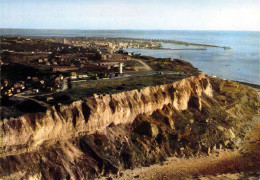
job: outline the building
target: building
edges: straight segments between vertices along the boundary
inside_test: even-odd
[[[3,92],[4,97],[5,96],[9,96],[7,97],[13,96],[12,90],[11,89],[7,89],[9,90]]]
[[[123,63],[124,62],[120,61],[119,66],[119,73],[122,74],[123,72]]]
[[[131,60],[131,57],[130,56],[126,56],[125,59],[126,60]]]
[[[80,79],[88,78],[88,75],[86,74],[79,74],[78,77]]]
[[[44,84],[44,80],[40,80],[40,82],[43,86]]]
[[[32,92],[35,93],[39,93],[39,89],[33,89]]]
[[[108,43],[108,47],[112,49],[114,49],[114,47],[113,43],[109,42]]]
[[[21,90],[17,88],[17,89],[14,90],[14,93],[20,93],[21,91]]]
[[[71,72],[70,77],[70,79],[77,79],[77,73],[75,72]]]
[[[8,80],[4,79],[6,80],[2,80],[4,81],[2,82],[1,87],[7,87],[8,85]]]
[[[63,38],[63,43],[66,44],[68,43],[66,42],[68,42],[66,38]]]
[[[78,67],[72,66],[56,66],[52,67],[52,69],[53,72],[57,72],[72,71],[77,71],[78,69]]]
[[[16,89],[25,89],[24,84],[21,83],[21,82],[18,82],[14,83],[13,87]]]
[[[107,55],[105,54],[101,54],[101,60],[102,60],[106,61],[107,59]]]

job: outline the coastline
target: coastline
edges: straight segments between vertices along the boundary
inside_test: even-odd
[[[162,56],[165,57],[179,58],[181,55],[183,59],[189,59],[189,61],[204,72],[216,72],[216,74],[211,73],[211,75],[215,75],[227,79],[238,80],[244,79],[243,81],[259,84],[260,83],[257,79],[256,73],[248,73],[248,71],[243,72],[243,69],[249,69],[253,72],[258,72],[259,68],[255,65],[257,56],[253,55],[258,52],[256,52],[254,47],[249,45],[253,43],[248,44],[244,44],[243,46],[237,45],[234,41],[230,41],[225,38],[227,34],[233,39],[236,38],[242,38],[243,32],[238,34],[230,32],[221,31],[217,38],[215,36],[216,34],[212,32],[205,32],[205,36],[206,37],[199,38],[199,32],[191,31],[192,32],[182,31],[163,31],[159,34],[154,31],[151,32],[147,31],[134,31],[130,30],[126,31],[122,30],[116,31],[108,31],[104,30],[95,32],[96,31],[80,30],[65,30],[67,31],[59,30],[22,30],[24,31],[12,29],[9,33],[9,36],[19,35],[29,37],[41,37],[43,38],[48,36],[57,38],[62,37],[80,37],[85,38],[94,37],[103,38],[112,39],[118,37],[124,39],[153,39],[160,40],[167,39],[171,40],[175,39],[177,43],[178,42],[183,42],[208,45],[230,46],[233,49],[225,51],[218,48],[207,48],[207,51],[202,51],[192,50],[186,51],[176,50],[181,52],[175,52],[175,50],[170,51],[164,50],[160,51],[157,57],[160,57],[160,53],[167,54]],[[246,63],[244,67],[240,68],[242,65],[235,66],[242,63],[246,60],[254,61],[252,63]],[[221,68],[221,73],[216,69],[217,65],[221,65],[217,68]],[[244,78],[240,78],[240,73],[245,74]],[[215,62],[207,61],[213,59],[217,58]],[[183,55],[188,53],[191,58],[185,56]],[[252,56],[246,57],[245,54],[252,54]],[[226,62],[222,64],[223,60],[229,60]],[[256,40],[250,39],[248,40],[253,42]],[[222,57],[223,52],[225,55],[224,59]],[[244,46],[248,46],[248,48],[242,48]],[[208,37],[214,37],[213,38],[205,38]],[[201,48],[200,45],[196,47]],[[9,31],[6,28],[5,31]],[[188,48],[189,46],[183,48]],[[176,56],[173,54],[177,54]],[[219,62],[216,61],[220,60]],[[211,63],[212,65],[208,64]],[[231,67],[236,66],[233,68]]]
[[[249,83],[245,82],[237,81],[233,81],[235,82],[243,84],[255,90],[259,95],[260,97],[260,85],[256,84]]]
[[[78,144],[72,145],[86,153],[85,149],[81,149],[83,139],[89,145],[91,138],[82,135],[86,132],[96,138],[92,145],[99,158],[105,165],[108,157],[104,152],[109,154],[114,162],[120,162],[114,154],[108,153],[116,151],[113,145],[114,134],[107,136],[108,144],[104,138],[93,133],[98,127],[100,130],[115,128],[115,132],[119,134],[126,133],[125,138],[114,139],[114,144],[118,144],[118,153],[123,154],[124,169],[138,167],[133,170],[124,170],[122,175],[119,167],[111,170],[114,174],[118,173],[124,179],[171,179],[177,177],[197,178],[203,176],[213,176],[217,174],[234,173],[244,171],[255,171],[256,164],[251,162],[251,155],[245,156],[240,150],[240,143],[237,145],[234,139],[237,135],[240,140],[245,139],[241,135],[240,126],[231,126],[235,124],[249,125],[251,118],[258,110],[254,107],[258,107],[256,99],[260,97],[249,88],[256,89],[259,95],[260,86],[242,82],[236,83],[230,80],[225,80],[202,74],[194,76],[200,72],[188,62],[183,60],[167,58],[154,58],[140,55],[140,60],[146,70],[153,69],[156,76],[152,76],[148,78],[149,72],[145,71],[137,76],[131,76],[139,80],[143,76],[142,82],[136,81],[126,86],[135,89],[130,92],[116,84],[114,89],[119,90],[110,95],[112,83],[107,78],[96,82],[111,87],[107,89],[110,94],[93,94],[91,98],[85,98],[85,94],[81,94],[85,101],[75,101],[65,106],[57,105],[50,108],[46,116],[32,116],[28,114],[21,118],[10,120],[10,128],[17,130],[18,135],[21,131],[21,127],[31,127],[37,136],[30,136],[28,147],[30,147],[32,155],[37,147],[45,147],[44,141],[49,142],[53,148],[47,150],[55,153],[59,148],[55,149],[60,145],[45,137],[49,137],[47,130],[54,124],[58,138],[62,133],[58,122],[62,122],[63,133],[74,132],[78,130]],[[198,137],[198,152],[194,152],[195,145],[191,143],[186,143],[191,137]],[[127,152],[139,152],[134,148],[144,144],[143,154],[128,155]],[[113,162],[96,173],[104,176],[103,171],[113,167]],[[118,131],[123,122],[131,126],[133,131],[128,131],[130,127],[124,126],[128,129]],[[176,138],[175,144],[170,144],[168,140],[162,141],[161,137]],[[171,74],[176,85],[168,85],[164,79],[168,80]],[[102,89],[91,82],[80,87],[85,90],[91,84],[96,86],[95,91]],[[49,122],[49,125],[33,125],[30,121]],[[203,131],[210,130],[202,135],[197,131],[201,127]],[[139,94],[136,102],[132,102],[134,94]],[[26,122],[25,125],[12,126],[13,121],[16,125],[21,122]],[[175,150],[168,154],[168,144]],[[73,135],[63,139],[66,144]],[[147,166],[154,163],[162,163],[152,165],[146,169],[139,166]],[[128,104],[120,103],[125,101],[125,97],[130,100]],[[231,117],[239,111],[237,118],[225,118]],[[77,86],[75,95],[82,91]],[[150,142],[155,143],[156,149],[150,146]],[[175,155],[166,161],[162,162],[166,157]],[[132,121],[133,112],[136,112],[136,118]],[[232,121],[232,124],[225,124],[222,121]],[[96,120],[106,120],[96,125]],[[9,121],[5,120],[6,126],[1,127],[9,127]],[[28,132],[23,140],[26,144]],[[125,122],[126,119],[131,119],[127,122],[136,122],[132,124]],[[123,80],[117,83],[127,82],[125,77]],[[121,117],[128,113],[129,118]],[[43,128],[46,134],[40,134]],[[224,137],[224,131],[230,132]],[[223,136],[222,143],[218,135]],[[185,110],[190,113],[180,114]],[[140,140],[148,138],[144,143]],[[124,140],[130,144],[125,146]],[[20,154],[12,154],[16,156],[20,158]],[[143,163],[138,161],[144,157]],[[156,116],[149,115],[152,111]],[[170,104],[174,98],[175,104]],[[176,113],[174,116],[167,112]],[[135,159],[129,160],[132,155]],[[56,132],[52,130],[51,136]],[[147,129],[146,134],[141,134]],[[145,111],[139,112],[139,108]],[[190,125],[194,131],[190,131]],[[214,140],[210,137],[215,135]],[[226,112],[222,111],[224,106]],[[104,150],[105,146],[109,151]],[[157,76],[158,81],[154,81]],[[111,123],[115,119],[119,120]],[[215,129],[219,129],[217,134]],[[56,135],[52,138],[56,140]],[[200,150],[204,154],[199,154]],[[109,172],[104,175],[109,176]],[[123,92],[119,93],[120,88]],[[14,139],[21,136],[17,135]],[[196,118],[196,124],[193,123]],[[245,119],[246,123],[242,123]],[[151,157],[151,161],[147,161]],[[131,165],[139,162],[139,164]],[[26,121],[19,121],[25,119]]]

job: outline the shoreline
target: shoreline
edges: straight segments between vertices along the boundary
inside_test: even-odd
[[[205,51],[208,49],[204,48],[192,48],[188,49],[190,48],[185,49],[181,48],[183,49],[178,49],[164,48],[139,48],[137,49],[148,50],[166,50],[171,51],[169,50],[178,51],[187,51],[191,50],[196,51]]]
[[[147,41],[160,43],[161,42],[166,43],[179,44],[177,45],[194,46],[204,47],[215,48],[222,48],[226,50],[227,49],[231,49],[231,47],[222,46],[207,44],[196,43],[190,42],[173,40],[161,39],[142,38],[138,38],[120,37],[99,37],[91,36],[93,37],[81,36],[75,36],[57,35],[52,36],[48,35],[28,35],[10,34],[2,34],[0,37],[18,37],[37,38],[84,38],[88,39],[92,38],[101,39],[111,39],[128,40]],[[41,31],[41,29],[38,29],[38,31]],[[16,30],[18,29],[14,29],[12,30]],[[31,29],[34,30],[36,29]],[[37,29],[36,30],[37,32]]]
[[[232,81],[246,85],[255,89],[259,89],[260,91],[260,85],[251,83],[238,81],[232,80],[230,81]]]

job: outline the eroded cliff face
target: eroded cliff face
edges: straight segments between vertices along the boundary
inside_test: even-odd
[[[94,97],[86,98],[85,101],[77,101],[68,106],[53,107],[45,113],[30,114],[26,114],[17,118],[5,119],[1,123],[3,135],[2,143],[6,148],[17,147],[25,147],[29,149],[33,149],[40,145],[47,140],[60,139],[67,139],[78,136],[80,134],[92,134],[98,131],[101,132],[111,124],[117,125],[120,124],[131,124],[137,116],[142,114],[151,115],[155,110],[160,110],[166,105],[172,105],[177,111],[187,110],[190,97],[196,97],[198,102],[199,109],[201,109],[201,97],[202,93],[212,98],[212,88],[208,79],[203,74],[197,77],[193,77],[171,84],[144,88],[139,91],[135,90],[109,95],[105,95]]]
[[[209,153],[211,149],[224,147],[229,148],[235,148],[241,141],[244,128],[258,110],[259,104],[259,98],[255,92],[245,86],[232,82],[213,78],[201,74],[171,84],[156,86],[109,95],[105,95],[87,98],[82,101],[76,101],[69,105],[52,107],[46,113],[26,114],[17,118],[5,119],[0,123],[1,130],[0,177],[10,178],[17,177],[31,177],[48,179],[59,178],[85,179],[109,173],[118,173],[121,169],[135,167],[141,165],[147,165],[161,161],[167,156],[190,156],[205,152]]]

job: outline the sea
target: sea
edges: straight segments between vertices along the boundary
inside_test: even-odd
[[[203,72],[210,75],[226,79],[249,83],[260,85],[260,31],[201,31],[179,30],[101,30],[47,30],[25,29],[0,29],[0,35],[17,36],[30,36],[53,37],[110,37],[139,38],[146,39],[169,40],[173,40],[194,43],[230,47],[230,49],[206,47],[206,50],[192,50],[201,48],[202,47],[180,45],[168,43],[162,43],[163,47],[169,50],[136,49],[132,48],[126,49],[126,51],[158,58],[175,58],[184,60],[189,62]]]

